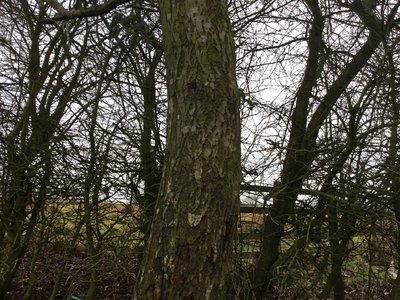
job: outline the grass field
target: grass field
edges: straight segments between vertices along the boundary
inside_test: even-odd
[[[131,299],[136,274],[143,250],[143,235],[140,231],[140,211],[138,207],[122,203],[103,203],[91,211],[89,224],[84,220],[88,215],[83,204],[75,201],[58,202],[54,201],[46,206],[36,230],[35,238],[22,262],[18,273],[7,299],[19,299],[30,287],[32,295],[31,299],[48,299],[56,285],[56,299],[66,299],[72,295],[84,297],[89,284],[90,273],[94,268],[97,272],[98,299]],[[281,252],[291,254],[276,271],[276,283],[287,299],[319,299],[318,295],[322,292],[330,270],[329,245],[328,240],[321,240],[318,244],[309,240],[303,248],[290,252],[297,238],[292,228],[288,227],[281,245]],[[391,247],[382,242],[378,243],[378,248],[371,253],[372,247],[366,236],[354,236],[343,266],[343,275],[347,288],[347,299],[384,299],[390,290],[391,280],[388,275],[391,253],[385,251]],[[235,248],[235,287],[239,290],[248,289],[252,271],[257,260],[263,219],[263,214],[243,213],[240,217]],[[88,224],[92,232],[93,244],[88,243]]]

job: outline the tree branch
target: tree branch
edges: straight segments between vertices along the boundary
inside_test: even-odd
[[[57,11],[57,14],[51,18],[45,19],[44,23],[51,23],[59,21],[81,18],[85,18],[90,17],[102,15],[107,13],[119,6],[127,3],[133,0],[110,0],[106,1],[102,4],[97,6],[86,8],[74,9],[68,10],[63,7],[57,0],[45,0],[53,9]],[[134,5],[131,6],[135,8],[154,12],[158,11],[155,9]]]

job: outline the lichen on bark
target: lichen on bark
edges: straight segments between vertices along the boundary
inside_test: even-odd
[[[167,76],[168,98],[167,152],[156,212],[136,288],[136,299],[225,299],[225,279],[230,269],[234,235],[239,207],[239,192],[241,176],[240,167],[240,131],[239,94],[236,82],[234,46],[225,0],[195,0],[179,1],[165,0],[160,2],[160,10],[163,33]]]

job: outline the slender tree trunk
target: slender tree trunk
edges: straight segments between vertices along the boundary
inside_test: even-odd
[[[157,165],[156,150],[152,143],[152,130],[154,133],[155,125],[156,93],[155,71],[157,66],[161,59],[162,55],[162,50],[156,50],[156,54],[147,74],[140,86],[143,96],[144,103],[143,126],[143,130],[141,140],[142,177],[144,182],[144,193],[141,205],[144,213],[142,227],[142,231],[148,236],[150,224],[154,214],[154,210],[158,194],[161,177],[161,167]]]
[[[136,286],[136,299],[226,299],[226,277],[230,271],[234,235],[239,207],[240,171],[240,132],[239,97],[235,73],[234,45],[225,0],[198,0],[176,1],[165,0],[160,2],[161,19],[164,35],[169,100],[167,144],[167,152],[160,192],[145,255]]]
[[[295,199],[297,199],[298,191],[301,188],[304,177],[308,170],[308,159],[304,150],[305,146],[305,137],[307,126],[307,113],[312,89],[319,75],[320,63],[320,53],[322,46],[323,18],[319,7],[318,0],[305,0],[306,3],[312,12],[313,16],[312,27],[310,31],[308,59],[303,80],[296,95],[296,105],[291,117],[292,129],[290,135],[287,153],[285,159],[281,182],[276,185],[273,190],[274,203],[270,212],[263,225],[263,232],[260,255],[258,261],[254,274],[254,286],[258,300],[265,297],[273,275],[273,265],[278,260],[279,256],[280,241],[284,232],[284,225],[289,215],[294,212]]]
[[[39,187],[39,191],[36,198],[32,204],[32,209],[30,215],[29,221],[24,220],[28,215],[26,211],[27,201],[24,207],[21,202],[11,210],[11,215],[8,225],[7,238],[3,243],[1,251],[0,280],[0,300],[4,297],[18,269],[27,250],[32,237],[33,237],[35,227],[46,198],[46,194],[47,184],[50,178],[52,170],[52,164],[50,159],[51,155],[51,149],[44,149],[43,160],[45,164],[42,169],[44,172],[42,179],[43,181]],[[26,189],[26,184],[20,182],[20,190]],[[34,198],[28,193],[29,198],[22,200],[26,201]],[[31,186],[30,181],[27,186]],[[11,200],[14,198],[10,197],[11,198],[6,200]],[[19,208],[17,211],[15,207]]]
[[[346,258],[347,248],[349,243],[356,232],[355,228],[356,226],[357,218],[351,209],[338,212],[336,200],[330,199],[331,204],[328,210],[329,244],[330,248],[331,264],[331,271],[324,289],[322,299],[327,299],[333,289],[334,300],[341,300],[345,299],[345,284],[342,273],[343,263]],[[358,197],[357,193],[348,195],[349,201],[349,206],[355,205]],[[333,190],[330,190],[331,194],[335,194]]]
[[[400,180],[398,174],[398,170],[400,163],[400,158],[398,154],[399,147],[398,145],[399,141],[398,132],[398,125],[400,118],[400,108],[398,100],[398,91],[399,85],[396,79],[396,70],[392,52],[391,49],[387,49],[387,55],[389,66],[389,72],[390,76],[389,81],[389,90],[388,97],[391,105],[393,126],[392,124],[391,129],[390,141],[387,170],[388,177],[390,184],[391,200],[397,225],[396,239],[397,247],[396,267],[400,267],[400,199],[399,195],[400,191]],[[400,298],[400,276],[397,276],[393,283],[393,285],[389,299],[392,300]]]
[[[329,241],[331,261],[331,272],[329,277],[327,281],[327,286],[326,290],[329,296],[329,292],[333,289],[334,297],[335,300],[344,300],[344,289],[345,287],[342,275],[342,267],[344,256],[343,250],[340,243],[340,238],[338,235],[338,213],[336,207],[336,203],[332,203],[328,209],[329,221]]]
[[[289,216],[293,215],[296,199],[316,155],[314,151],[319,131],[330,111],[345,89],[364,66],[380,43],[380,37],[372,30],[367,40],[354,57],[352,61],[342,70],[337,78],[328,89],[320,104],[312,116],[307,126],[307,117],[308,97],[310,97],[312,86],[308,81],[312,82],[317,79],[316,60],[312,57],[318,58],[317,52],[313,56],[311,50],[312,44],[311,39],[315,35],[315,39],[320,38],[322,21],[317,22],[320,16],[317,0],[311,0],[306,3],[313,11],[314,16],[313,27],[316,33],[310,32],[310,50],[306,71],[303,81],[296,95],[296,105],[292,117],[292,127],[282,175],[282,180],[275,192],[273,206],[263,225],[263,233],[259,261],[255,269],[254,278],[254,285],[258,299],[263,299],[271,283],[276,262],[279,257],[279,246],[283,233],[283,227]]]

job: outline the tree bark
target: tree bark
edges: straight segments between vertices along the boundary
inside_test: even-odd
[[[161,21],[163,30],[169,102],[168,115],[167,152],[158,200],[145,255],[139,274],[135,294],[135,299],[226,299],[226,276],[230,270],[233,247],[233,240],[239,208],[239,194],[241,177],[240,168],[240,117],[239,110],[240,102],[235,73],[234,45],[225,0],[199,0],[177,1],[165,0],[160,2]]]
[[[157,104],[156,101],[156,69],[162,57],[162,50],[156,49],[153,60],[149,65],[148,74],[140,82],[140,86],[143,96],[143,104],[144,108],[143,119],[143,130],[141,140],[141,160],[142,176],[144,183],[144,193],[143,198],[140,203],[144,213],[142,220],[143,223],[141,228],[147,237],[150,225],[154,214],[154,210],[158,194],[161,176],[161,167],[158,165],[156,155],[157,148],[152,145],[152,130],[155,136],[155,125],[156,119],[155,112]]]
[[[400,107],[398,99],[398,92],[399,85],[396,81],[396,70],[392,52],[391,49],[387,49],[387,56],[389,67],[389,84],[388,99],[391,105],[392,120],[393,124],[391,127],[390,142],[387,164],[387,174],[391,196],[391,200],[395,218],[397,224],[396,241],[397,247],[396,267],[400,267],[400,196],[399,198],[400,190],[400,180],[398,174],[398,170],[400,163],[400,158],[398,154],[399,148],[398,125],[400,118]],[[391,300],[400,298],[400,277],[398,274],[395,280],[394,279],[389,299]]]
[[[2,221],[0,227],[0,298],[2,299],[15,275],[33,237],[35,227],[39,218],[39,212],[44,204],[47,197],[46,193],[52,172],[52,151],[51,143],[60,121],[71,98],[72,93],[77,84],[84,57],[86,56],[87,34],[85,37],[80,54],[77,58],[75,68],[71,71],[73,65],[68,60],[70,53],[63,50],[67,42],[62,37],[63,28],[55,32],[47,48],[41,45],[46,7],[43,2],[39,2],[37,14],[35,17],[28,1],[21,1],[21,9],[23,13],[23,20],[31,30],[26,38],[27,43],[21,43],[21,49],[26,49],[28,53],[27,57],[22,56],[18,59],[27,60],[27,67],[26,72],[28,80],[27,86],[22,85],[17,87],[22,91],[29,90],[25,100],[25,93],[21,94],[21,101],[22,111],[21,116],[16,119],[12,129],[6,136],[6,155],[5,168],[8,178],[1,187],[3,196],[0,200],[0,217]],[[65,73],[72,71],[70,80],[63,81]],[[40,182],[39,186],[34,186],[34,178]],[[76,27],[72,27],[71,34],[75,34]],[[49,77],[51,83],[45,82]],[[57,53],[54,60],[50,59]]]
[[[318,0],[307,0],[306,3],[312,12],[313,16],[312,27],[310,31],[309,44],[309,52],[304,77],[296,95],[296,104],[291,119],[292,127],[289,139],[288,148],[282,173],[282,181],[275,186],[272,192],[274,198],[274,202],[269,215],[265,220],[263,227],[263,232],[260,255],[254,273],[254,286],[258,300],[266,297],[267,289],[273,276],[273,265],[278,260],[280,243],[284,230],[284,225],[288,217],[293,211],[298,192],[302,186],[303,178],[308,170],[306,162],[307,158],[304,148],[304,142],[307,126],[307,113],[312,90],[319,75],[320,53],[322,46],[323,18],[319,7]]]
[[[353,58],[342,70],[338,76],[328,89],[320,104],[307,125],[307,111],[312,89],[318,80],[317,64],[321,47],[321,40],[323,20],[319,7],[318,0],[307,0],[306,2],[313,14],[313,21],[309,39],[309,54],[304,78],[296,96],[296,105],[291,120],[292,126],[284,164],[279,185],[273,190],[274,202],[268,215],[263,225],[263,232],[260,255],[254,273],[254,286],[258,299],[263,299],[268,293],[268,288],[271,284],[276,263],[279,257],[279,247],[284,232],[283,228],[290,216],[294,214],[294,209],[298,194],[309,171],[311,165],[316,155],[315,148],[319,131],[334,105],[350,83],[362,69],[378,47],[381,41],[377,30],[371,30],[367,40]],[[392,11],[398,11],[396,6]]]

